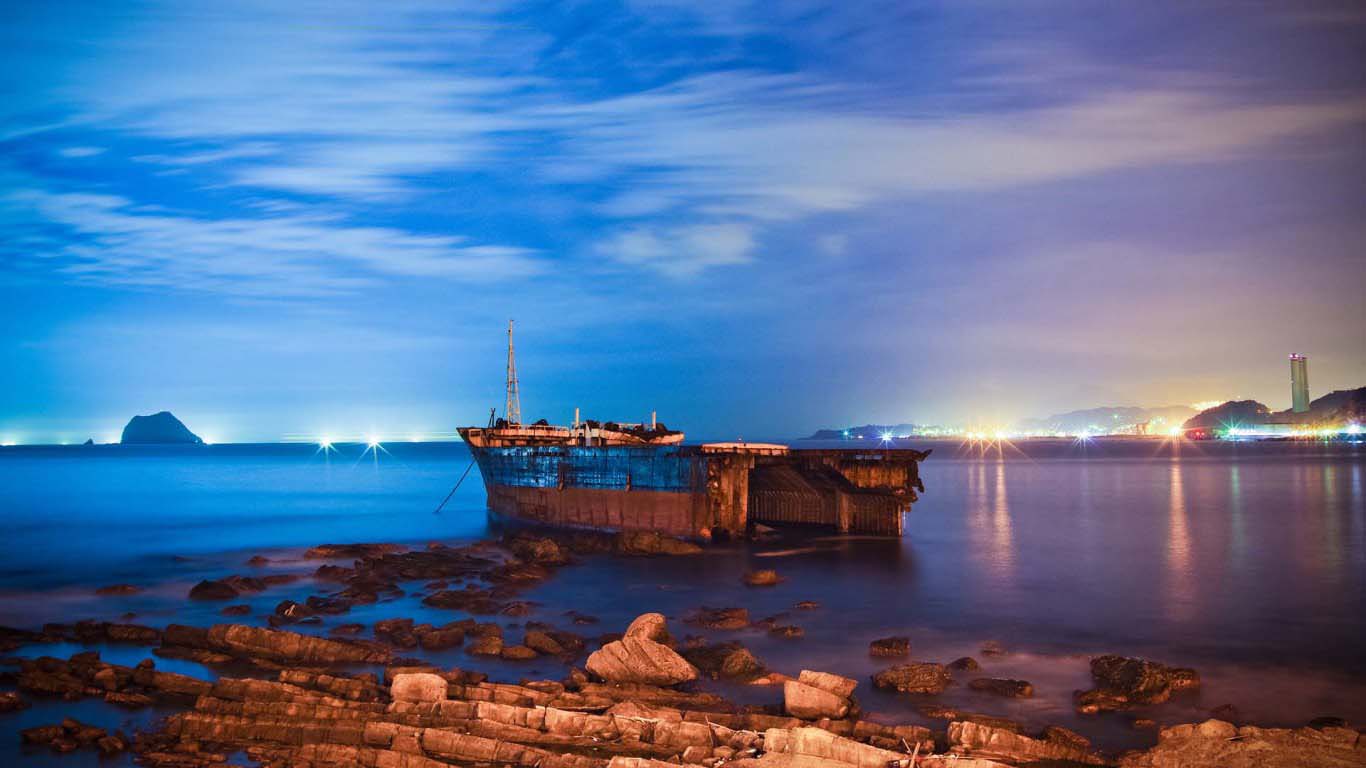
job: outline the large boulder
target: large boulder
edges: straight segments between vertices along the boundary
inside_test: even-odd
[[[943,664],[920,662],[914,662],[894,666],[873,675],[874,687],[906,693],[941,693],[953,679]]]
[[[622,531],[616,539],[616,549],[620,554],[635,555],[689,555],[702,553],[702,548],[696,544],[672,537],[662,535],[654,531]]]
[[[437,702],[445,700],[448,695],[448,684],[446,679],[435,673],[400,673],[394,675],[390,688],[390,695],[394,701],[417,702]]]
[[[973,690],[1010,698],[1029,698],[1033,696],[1034,690],[1032,684],[1027,681],[1015,679],[993,678],[978,678],[970,681],[968,686]]]
[[[649,634],[668,630],[653,618],[638,617],[629,630],[620,640],[608,643],[588,657],[586,667],[589,672],[603,680],[613,683],[634,683],[658,686],[668,686],[697,679],[697,670],[680,655],[667,646],[649,638]]]
[[[345,642],[285,631],[231,624],[219,624],[209,628],[206,639],[208,647],[239,657],[268,659],[273,661],[318,664],[353,663],[383,663],[388,661],[391,654],[382,648],[356,643]]]
[[[795,717],[814,720],[823,718],[840,719],[848,715],[852,707],[850,697],[858,681],[827,673],[802,669],[798,679],[784,681],[784,708],[787,713]]]

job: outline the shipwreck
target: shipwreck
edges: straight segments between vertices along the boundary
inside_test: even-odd
[[[905,516],[924,488],[917,468],[930,452],[904,448],[794,449],[781,444],[742,442],[684,444],[684,433],[669,429],[652,417],[650,423],[632,424],[579,419],[577,409],[571,426],[521,423],[519,389],[510,322],[508,330],[507,397],[503,418],[491,414],[487,426],[459,428],[485,481],[489,514],[496,520],[550,527],[620,532],[647,531],[691,539],[720,540],[748,536],[756,524],[774,527],[799,527],[845,534],[901,536]]]

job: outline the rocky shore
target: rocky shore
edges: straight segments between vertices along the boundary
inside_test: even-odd
[[[643,613],[626,627],[598,627],[588,636],[595,618],[568,611],[561,624],[525,620],[513,631],[491,618],[528,616],[534,609],[520,594],[586,552],[610,552],[624,556],[687,556],[692,546],[654,536],[549,538],[524,535],[466,546],[408,550],[390,545],[325,545],[308,551],[310,559],[351,559],[351,565],[323,564],[313,573],[317,583],[335,587],[298,601],[281,601],[262,626],[225,622],[206,627],[92,621],[0,630],[0,647],[10,652],[51,643],[145,646],[148,657],[131,666],[105,662],[97,651],[1,660],[0,718],[37,700],[99,700],[121,708],[159,707],[172,713],[139,733],[112,731],[68,717],[21,731],[27,747],[60,753],[87,750],[149,766],[188,768],[240,764],[240,755],[262,766],[425,768],[452,765],[539,766],[545,768],[649,768],[653,766],[887,767],[892,766],[1189,766],[1366,766],[1366,740],[1344,722],[1326,720],[1298,729],[1261,728],[1215,720],[1161,729],[1154,747],[1115,755],[1098,750],[1082,735],[1056,725],[1033,731],[1009,719],[931,706],[921,710],[943,727],[892,723],[863,709],[858,693],[875,687],[899,695],[933,696],[960,682],[982,695],[1018,699],[1035,695],[1030,681],[984,676],[973,658],[943,663],[912,660],[909,637],[875,639],[867,651],[888,664],[866,682],[815,669],[772,670],[742,644],[674,634],[687,628],[761,628],[797,639],[801,629],[774,619],[753,621],[744,607],[701,607],[675,627],[660,613]],[[1165,700],[1201,685],[1196,671],[1110,654],[1090,660],[1094,688],[1074,693],[1076,710],[1096,717]],[[301,631],[410,587],[422,581],[423,604],[469,615],[441,625],[401,617],[365,624],[335,624],[327,637]],[[482,658],[506,662],[553,661],[566,671],[557,679],[494,681],[477,669]],[[227,602],[268,587],[264,579],[235,576],[199,583],[186,598]],[[705,688],[713,678],[761,687],[772,694],[767,704],[740,704]],[[471,663],[441,668],[406,654],[460,647]],[[210,680],[157,668],[159,659],[191,661],[219,674]],[[771,571],[742,579],[753,587],[771,584],[782,577]]]

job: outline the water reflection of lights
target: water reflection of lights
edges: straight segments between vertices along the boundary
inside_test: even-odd
[[[1169,593],[1167,603],[1171,618],[1175,620],[1188,620],[1194,607],[1193,580],[1191,553],[1191,542],[1180,460],[1171,462],[1170,477],[1169,527],[1166,554],[1168,589]]]

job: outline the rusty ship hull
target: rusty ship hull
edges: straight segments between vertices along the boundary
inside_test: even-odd
[[[908,449],[847,450],[793,450],[778,445],[738,443],[697,445],[677,444],[582,445],[553,434],[533,438],[486,429],[465,429],[460,432],[469,445],[486,487],[488,510],[495,519],[549,527],[606,531],[651,531],[672,536],[705,540],[746,536],[755,525],[805,527],[845,534],[896,536],[903,534],[904,517],[923,488],[917,466],[929,453]]]

